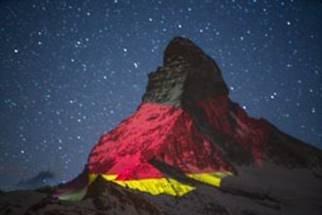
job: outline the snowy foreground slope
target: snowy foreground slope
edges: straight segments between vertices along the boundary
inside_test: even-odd
[[[91,214],[95,215],[110,214],[188,214],[257,215],[266,214],[322,214],[322,151],[284,133],[266,120],[252,118],[236,103],[230,100],[228,89],[217,64],[191,41],[185,38],[177,37],[170,42],[165,51],[164,58],[164,65],[149,75],[149,82],[141,104],[133,114],[123,121],[114,129],[101,137],[100,141],[95,145],[89,155],[88,163],[81,174],[74,180],[66,184],[32,191],[0,192],[0,214]]]

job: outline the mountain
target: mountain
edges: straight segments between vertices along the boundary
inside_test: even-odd
[[[253,119],[236,103],[229,98],[229,90],[224,80],[219,65],[188,38],[176,37],[168,45],[164,54],[163,65],[149,75],[149,81],[141,103],[135,112],[112,130],[102,136],[90,153],[87,164],[81,174],[71,182],[52,188],[46,188],[34,191],[19,191],[8,193],[0,193],[0,213],[5,214],[156,214],[219,214],[223,215],[300,214],[322,214],[322,151],[286,134],[264,119]],[[28,201],[23,200],[29,195]]]

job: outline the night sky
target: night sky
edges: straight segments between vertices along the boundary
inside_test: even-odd
[[[322,149],[322,2],[317,0],[256,1],[220,0],[208,1],[192,0],[170,1],[88,0],[48,1],[40,0],[1,0],[0,5],[0,166],[0,189],[15,189],[17,184],[35,176],[44,175],[41,171],[50,172],[55,177],[47,182],[56,183],[69,180],[81,172],[90,150],[102,134],[116,126],[119,122],[133,112],[141,101],[147,82],[147,74],[155,70],[162,62],[163,51],[170,39],[179,35],[189,37],[216,60],[231,91],[231,98],[240,104],[253,116],[266,118],[284,131]]]

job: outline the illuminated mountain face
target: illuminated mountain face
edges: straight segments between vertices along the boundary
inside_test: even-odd
[[[189,40],[182,38],[176,38],[170,42],[165,52],[164,65],[149,76],[149,83],[142,103],[134,114],[122,122],[113,130],[102,137],[89,156],[88,168],[91,181],[99,175],[122,186],[140,190],[154,195],[163,194],[181,196],[195,189],[191,184],[179,182],[176,177],[166,172],[170,169],[178,171],[185,177],[219,187],[223,177],[233,174],[233,166],[230,161],[253,163],[255,165],[260,164],[263,159],[262,148],[267,142],[270,131],[269,127],[262,121],[249,118],[242,108],[230,101],[228,97],[228,91],[219,69],[215,62],[206,55],[195,45]]]
[[[222,77],[221,72],[217,64],[190,40],[183,38],[174,38],[165,50],[164,65],[149,75],[149,82],[141,103],[137,110],[129,117],[120,123],[116,128],[102,136],[89,155],[88,163],[82,175],[56,192],[57,198],[65,200],[80,200],[85,196],[91,184],[98,179],[116,184],[123,187],[157,196],[162,194],[179,197],[198,189],[199,183],[225,190],[231,190],[229,178],[237,178],[241,174],[240,167],[246,166],[260,170],[269,163],[284,168],[320,168],[322,163],[320,151],[297,140],[281,132],[264,119],[255,119],[248,116],[244,109],[230,100],[228,89]]]

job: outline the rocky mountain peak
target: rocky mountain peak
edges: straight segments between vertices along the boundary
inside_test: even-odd
[[[166,64],[170,62],[174,59],[180,56],[190,63],[194,64],[196,59],[194,58],[202,58],[206,56],[206,54],[195,44],[189,39],[182,37],[175,37],[170,41],[165,50],[164,55],[164,64]]]
[[[159,67],[155,72],[149,74],[149,80],[147,88],[143,98],[143,102],[151,102],[164,103],[179,106],[185,106],[182,104],[199,100],[213,96],[224,95],[228,95],[228,89],[224,81],[220,70],[216,62],[212,59],[201,49],[189,39],[181,37],[176,37],[170,41],[164,53],[164,61],[163,66]]]

